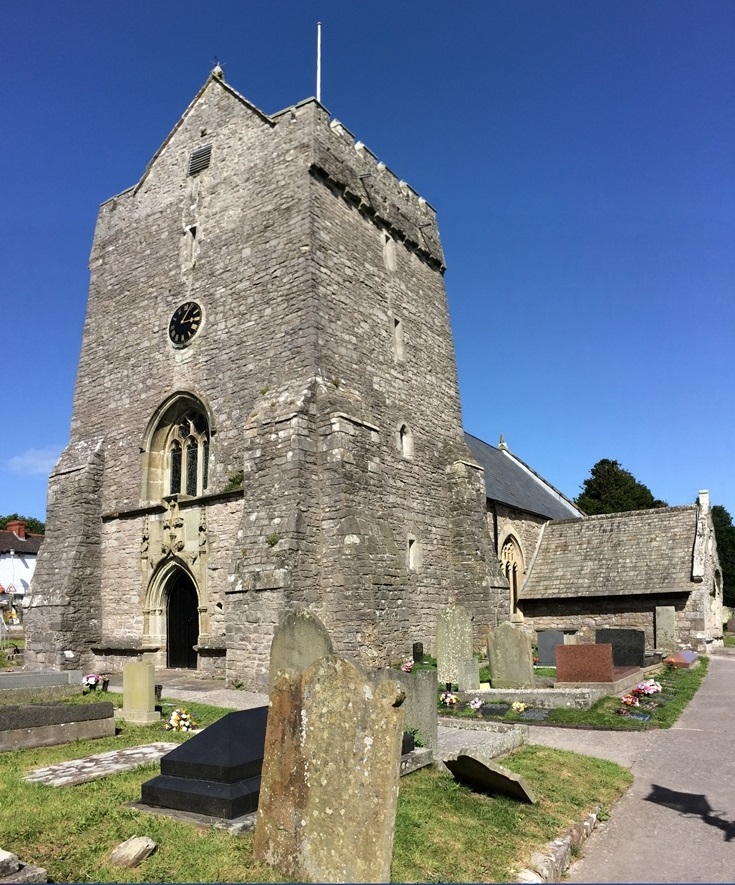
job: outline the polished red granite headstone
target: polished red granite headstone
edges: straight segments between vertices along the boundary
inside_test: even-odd
[[[615,681],[612,644],[607,643],[597,644],[559,645],[555,647],[556,668],[557,666],[556,682],[585,683],[611,682]]]

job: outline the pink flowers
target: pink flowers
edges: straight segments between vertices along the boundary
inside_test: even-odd
[[[414,661],[411,659],[406,662],[402,665],[401,670],[404,672],[410,673],[411,672],[414,665]]]
[[[639,701],[637,696],[633,693],[629,693],[621,697],[621,702],[627,706],[639,706]]]

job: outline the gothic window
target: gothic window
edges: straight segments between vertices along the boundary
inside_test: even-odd
[[[512,615],[518,613],[518,597],[524,574],[523,556],[517,540],[511,535],[505,541],[501,549],[500,560],[503,572],[510,586],[510,611]]]
[[[205,409],[195,397],[186,393],[180,393],[175,395],[159,409],[150,422],[143,448],[143,469],[142,500],[157,501],[166,496],[180,494],[190,496],[200,495],[207,489],[209,480],[210,442],[210,426]]]
[[[199,410],[189,409],[178,421],[172,429],[169,440],[169,494],[183,494],[194,496],[203,492],[206,487],[208,476],[207,468],[209,441],[208,428],[205,416]]]

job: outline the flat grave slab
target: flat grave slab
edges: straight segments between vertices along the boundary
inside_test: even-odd
[[[552,710],[541,708],[532,708],[524,711],[520,714],[519,718],[524,721],[546,721],[549,717]]]
[[[510,708],[510,704],[483,704],[479,709],[480,714],[484,716],[494,716],[501,717],[505,715]]]

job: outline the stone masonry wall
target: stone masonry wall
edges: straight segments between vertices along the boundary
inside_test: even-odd
[[[111,669],[132,655],[164,663],[167,587],[182,570],[193,580],[199,599],[199,665],[253,688],[266,685],[269,642],[283,611],[306,604],[315,610],[334,634],[336,648],[375,666],[406,656],[414,640],[432,649],[437,611],[450,600],[465,602],[475,617],[478,645],[488,627],[503,619],[506,595],[484,527],[483,474],[472,467],[462,434],[455,360],[443,280],[443,260],[434,211],[312,100],[268,118],[213,75],[156,154],[138,184],[101,206],[92,252],[90,292],[75,394],[70,449],[97,445],[95,516],[85,509],[75,488],[64,492],[63,520],[84,526],[84,561],[64,559],[45,577],[48,599],[69,600],[58,587],[82,585],[94,629],[79,628],[71,643],[100,669]],[[202,495],[166,495],[167,451],[158,450],[161,421],[185,400],[201,403],[209,424],[209,479]],[[191,299],[202,307],[201,329],[186,347],[169,342],[168,321],[178,306]],[[57,560],[66,542],[61,518],[50,510],[47,563]],[[210,167],[189,175],[190,155],[211,144]],[[242,489],[229,492],[239,471]]]

